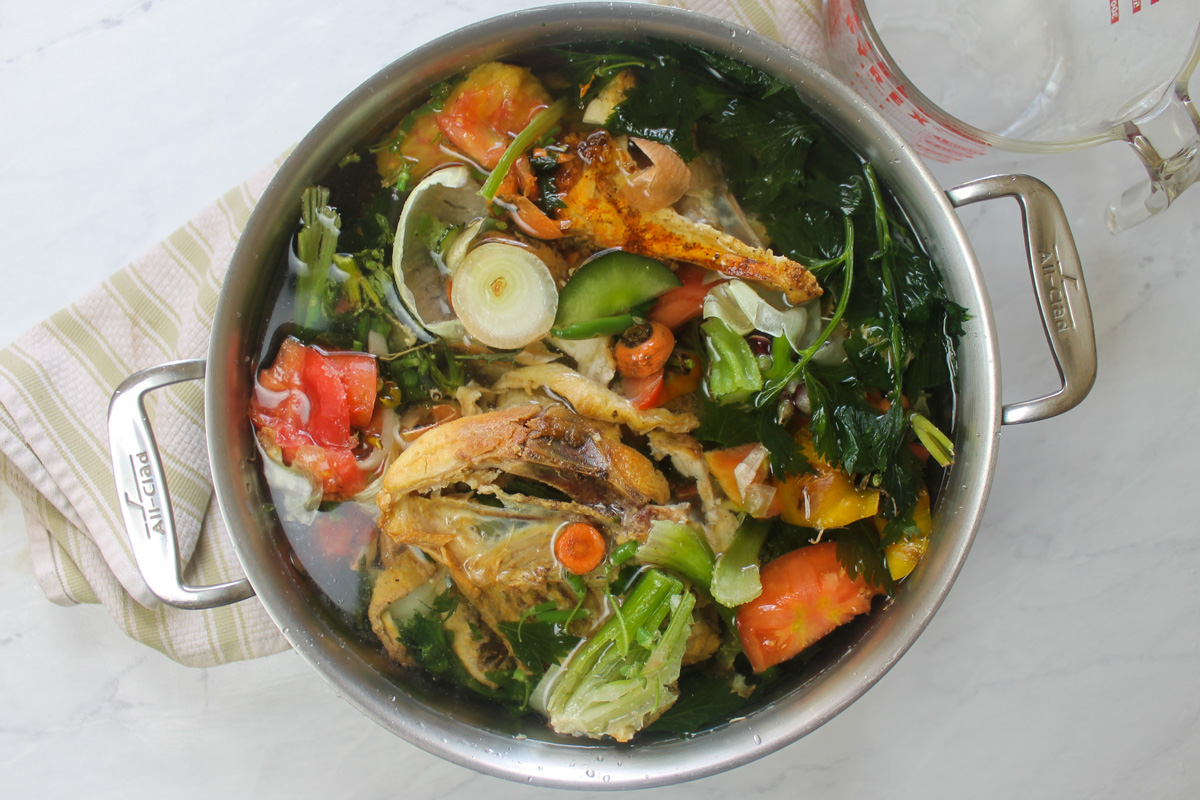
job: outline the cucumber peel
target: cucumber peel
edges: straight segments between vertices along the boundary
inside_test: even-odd
[[[567,282],[560,293],[555,328],[561,328],[596,319],[620,315],[682,284],[681,280],[667,267],[657,260],[619,250],[614,250],[602,254],[583,264]]]

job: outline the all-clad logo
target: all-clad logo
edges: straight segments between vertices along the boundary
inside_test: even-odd
[[[159,499],[159,488],[154,478],[147,451],[143,451],[132,455],[129,459],[132,473],[136,479],[137,493],[136,498],[125,492],[125,503],[140,510],[147,539],[152,538],[152,534],[164,535],[162,508]]]
[[[1073,316],[1065,290],[1068,280],[1073,284],[1077,281],[1073,276],[1063,276],[1060,267],[1060,262],[1057,252],[1040,252],[1040,268],[1045,287],[1045,294],[1048,299],[1054,328],[1059,331],[1066,331],[1075,327]]]

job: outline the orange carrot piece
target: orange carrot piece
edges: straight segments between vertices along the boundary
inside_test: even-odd
[[[583,575],[598,567],[606,556],[606,544],[603,535],[596,527],[584,522],[575,522],[564,528],[558,535],[554,543],[554,554],[558,561],[569,571],[577,575]]]
[[[633,378],[648,378],[662,371],[673,350],[675,341],[674,336],[667,326],[655,322],[631,326],[618,341],[614,349],[614,355],[618,372],[624,377]]]

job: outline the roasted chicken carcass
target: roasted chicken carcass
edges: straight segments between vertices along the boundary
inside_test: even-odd
[[[682,216],[669,206],[652,209],[639,200],[639,188],[631,183],[640,171],[624,139],[600,130],[585,136],[576,133],[566,138],[569,156],[561,160],[555,179],[564,204],[556,213],[570,235],[587,238],[595,250],[616,248],[654,258],[692,263],[733,277],[757,282],[768,288],[781,291],[793,305],[823,294],[817,280],[802,264],[746,243],[711,226]]]
[[[620,427],[581,416],[562,406],[532,403],[457,419],[432,428],[406,449],[389,468],[377,499],[381,510],[380,528],[391,544],[401,544],[425,552],[449,578],[457,592],[475,611],[490,632],[498,632],[503,623],[519,622],[530,609],[551,601],[558,608],[572,608],[578,600],[557,566],[553,552],[554,536],[567,525],[582,520],[602,531],[611,548],[631,540],[643,540],[655,520],[687,521],[690,510],[686,504],[671,504],[669,484],[650,459],[621,441]],[[603,606],[601,588],[591,587],[584,606],[599,613]],[[539,497],[526,494],[530,481],[550,488]]]

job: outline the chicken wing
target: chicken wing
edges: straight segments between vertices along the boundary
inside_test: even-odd
[[[577,135],[567,137],[572,157],[563,159],[555,176],[564,206],[556,212],[559,220],[568,222],[568,233],[589,239],[596,249],[617,248],[654,258],[688,262],[734,277],[757,282],[784,293],[790,303],[799,303],[823,294],[815,277],[801,264],[748,244],[709,225],[688,219],[669,207],[641,211],[631,202],[630,179],[638,169],[624,142],[601,130],[584,137]]]

